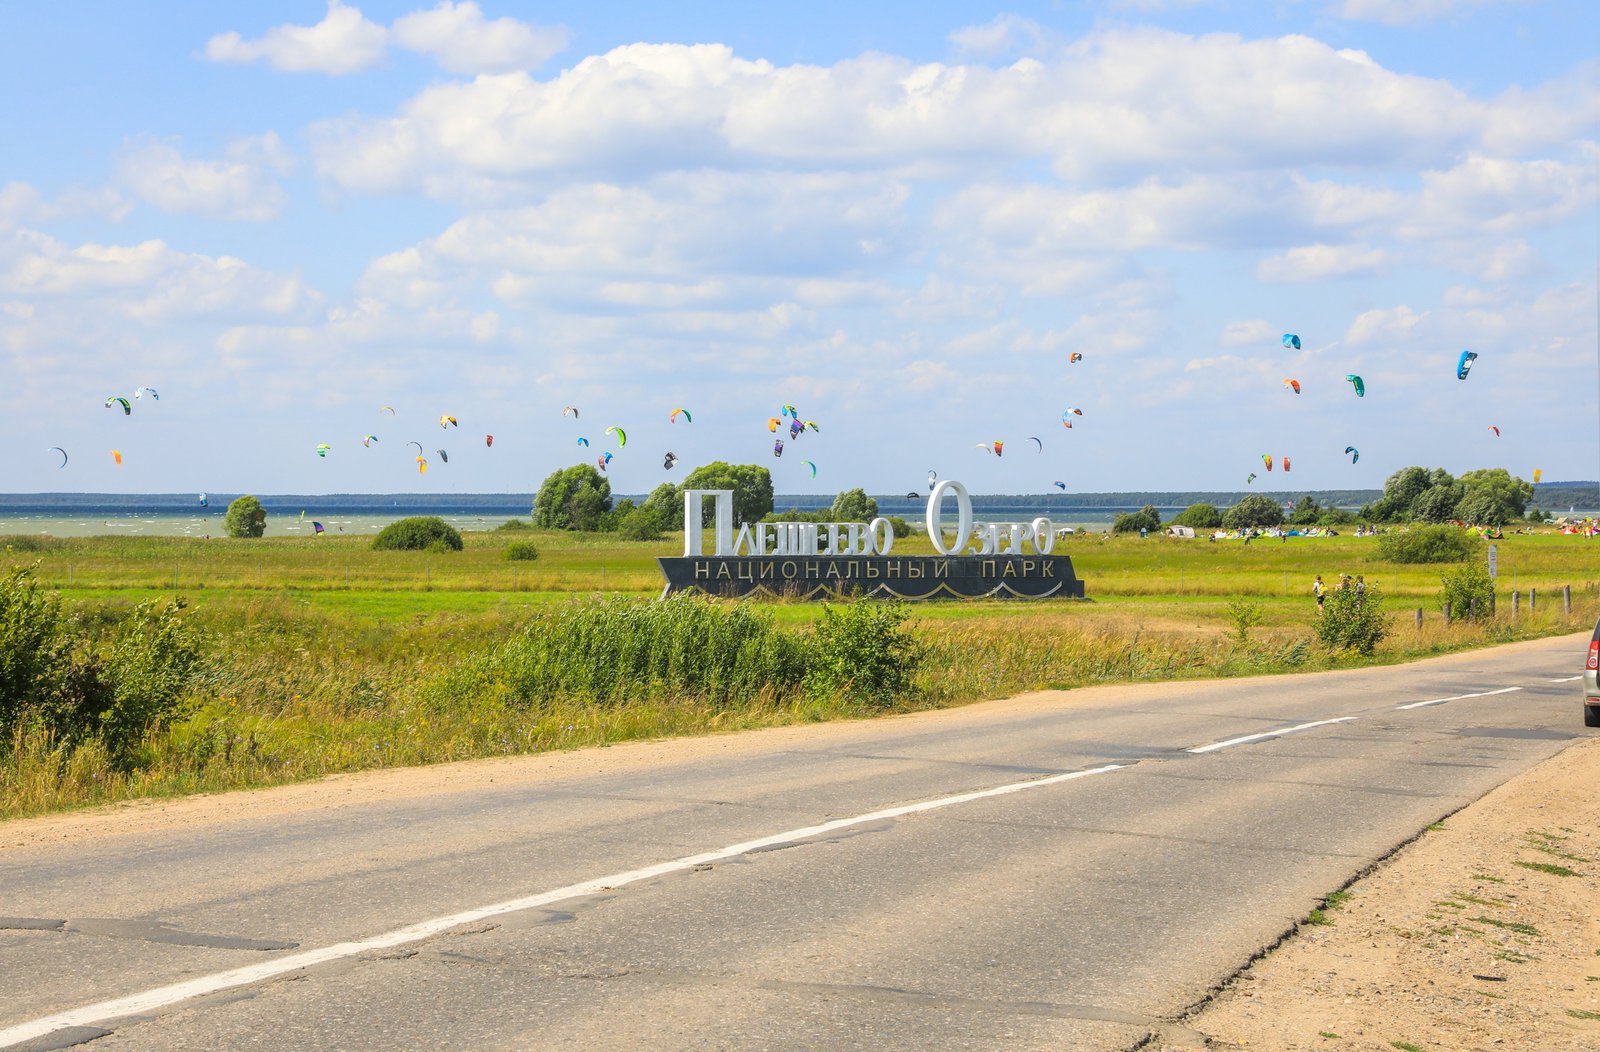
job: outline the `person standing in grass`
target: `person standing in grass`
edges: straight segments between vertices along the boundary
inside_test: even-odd
[[[1323,581],[1320,574],[1316,576],[1313,586],[1313,590],[1318,614],[1320,615],[1322,611],[1325,597],[1325,591]]]

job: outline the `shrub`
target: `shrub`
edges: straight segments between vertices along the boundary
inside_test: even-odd
[[[530,541],[515,541],[508,545],[504,552],[504,558],[509,561],[532,561],[538,559],[540,552],[536,545]]]
[[[1159,531],[1161,525],[1159,513],[1153,505],[1146,505],[1139,512],[1121,513],[1115,517],[1112,528],[1112,533],[1138,532],[1141,528],[1153,533]]]
[[[799,638],[777,631],[770,613],[749,604],[728,604],[704,597],[681,594],[657,602],[615,596],[571,602],[542,613],[522,633],[462,666],[442,683],[446,703],[491,689],[502,691],[511,704],[533,707],[558,696],[579,697],[603,703],[642,697],[690,697],[725,702],[745,699],[764,690],[779,692],[799,687],[804,675],[807,655]]]
[[[510,519],[495,527],[495,532],[523,532],[532,531],[534,528],[531,523],[520,519]]]
[[[923,650],[910,633],[901,627],[908,614],[903,604],[892,601],[860,600],[839,606],[826,605],[811,638],[809,668],[805,680],[807,691],[819,695],[841,695],[879,706],[888,706],[910,689],[913,669]]]
[[[1418,527],[1405,532],[1384,534],[1379,538],[1376,553],[1378,559],[1394,563],[1415,564],[1465,561],[1477,551],[1480,542],[1476,537],[1456,527],[1444,525]]]
[[[663,531],[657,513],[647,506],[634,507],[622,518],[617,531],[624,539],[632,541],[654,541],[661,537]]]
[[[1493,599],[1493,583],[1488,574],[1487,568],[1482,562],[1474,561],[1442,575],[1443,590],[1441,596],[1441,604],[1449,604],[1452,618],[1457,620],[1484,619],[1491,616]]]
[[[224,526],[228,536],[232,538],[259,538],[264,534],[266,518],[265,512],[257,498],[246,495],[238,498],[231,503],[225,515]]]
[[[383,528],[374,539],[371,546],[372,550],[398,550],[443,552],[463,550],[463,543],[460,533],[437,516],[417,516],[399,520]]]
[[[1229,601],[1227,608],[1229,617],[1233,625],[1233,634],[1235,641],[1242,645],[1248,643],[1250,630],[1262,622],[1264,615],[1263,607],[1260,603],[1240,598],[1235,598]]]
[[[1320,642],[1330,650],[1350,649],[1362,655],[1370,656],[1388,632],[1389,622],[1382,610],[1382,601],[1377,588],[1369,586],[1363,592],[1348,586],[1341,586],[1328,592],[1315,625],[1315,630]]]
[[[1277,526],[1283,524],[1283,510],[1274,499],[1259,494],[1251,494],[1243,498],[1223,514],[1222,525],[1228,529],[1242,529]]]
[[[1211,530],[1222,526],[1222,515],[1214,505],[1207,503],[1194,503],[1173,518],[1172,523],[1176,525],[1184,525],[1198,530],[1203,529]]]
[[[887,520],[890,524],[895,539],[902,539],[911,536],[914,531],[913,525],[901,516],[888,516]]]
[[[184,691],[201,658],[196,641],[179,616],[184,602],[143,602],[116,627],[107,653],[98,652],[81,621],[63,615],[59,595],[40,593],[29,569],[15,568],[0,583],[0,731],[9,740],[23,721],[36,721],[60,741],[79,741],[99,735],[115,762],[124,762],[147,733],[178,710]]]

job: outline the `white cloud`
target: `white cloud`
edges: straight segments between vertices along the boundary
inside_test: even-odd
[[[0,242],[0,293],[26,297],[36,304],[58,299],[95,302],[97,311],[149,322],[203,316],[244,317],[293,315],[314,303],[318,297],[298,277],[259,270],[236,258],[179,252],[158,239],[131,245],[82,244],[74,248],[46,234],[25,229]]]
[[[1015,160],[1043,159],[1066,180],[1117,180],[1158,168],[1173,182],[1188,174],[1323,167],[1346,171],[1436,165],[1469,150],[1491,151],[1486,135],[1522,148],[1568,140],[1578,129],[1569,106],[1557,104],[1593,89],[1574,86],[1558,98],[1514,91],[1492,101],[1473,99],[1446,81],[1391,72],[1361,52],[1341,51],[1302,35],[1250,41],[1227,33],[1196,36],[1145,29],[1104,31],[1006,66],[919,64],[884,54],[868,54],[822,67],[743,60],[723,45],[634,44],[589,57],[547,81],[519,72],[430,86],[387,118],[351,117],[316,125],[312,134],[319,172],[341,186],[372,190],[419,189],[456,197],[485,179],[507,185],[578,175],[645,178],[664,170],[703,166],[873,169],[910,175],[990,171]]]
[[[1495,0],[1341,0],[1334,8],[1335,15],[1349,20],[1372,21],[1391,26],[1411,25],[1447,17],[1483,6]]]
[[[1315,281],[1372,274],[1381,270],[1389,260],[1389,254],[1384,249],[1355,245],[1336,245],[1316,244],[1292,248],[1285,253],[1262,260],[1256,268],[1256,279],[1266,282],[1290,283]]]
[[[51,201],[30,184],[15,181],[0,185],[0,234],[5,234],[25,226],[32,226],[61,219],[80,218],[97,218],[117,222],[125,217],[130,207],[122,195],[112,188],[89,189],[68,186]]]
[[[161,143],[148,143],[127,149],[117,164],[119,178],[136,196],[166,212],[199,214],[215,218],[264,221],[277,217],[287,197],[281,187],[270,177],[269,172],[288,173],[293,163],[286,147],[274,132],[259,137],[237,140],[229,146],[223,160],[186,159],[175,147]]]
[[[1000,14],[986,24],[963,27],[949,34],[949,39],[959,54],[983,57],[991,57],[1022,50],[1037,48],[1045,42],[1046,33],[1037,22],[1015,14]]]
[[[1430,314],[1425,311],[1420,314],[1403,304],[1393,308],[1369,310],[1358,315],[1349,327],[1343,340],[1352,346],[1359,346],[1382,343],[1399,344],[1408,342],[1417,328]]]
[[[567,46],[570,35],[565,29],[533,26],[508,17],[488,21],[476,2],[443,0],[435,8],[410,14],[395,20],[391,29],[393,40],[398,46],[434,56],[442,68],[455,72],[476,74],[538,68]]]
[[[1219,340],[1222,346],[1233,347],[1256,345],[1271,345],[1279,335],[1272,324],[1265,320],[1253,319],[1251,320],[1229,322],[1224,328]]]
[[[246,63],[264,60],[275,69],[287,72],[318,72],[335,76],[347,75],[370,68],[383,59],[388,36],[385,28],[366,19],[358,8],[345,5],[338,0],[329,0],[327,14],[321,22],[311,26],[285,24],[270,29],[258,40],[246,40],[236,31],[213,36],[206,44],[205,57],[213,62]]]

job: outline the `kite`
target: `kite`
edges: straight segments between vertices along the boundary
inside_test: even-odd
[[[1299,350],[1302,346],[1300,337],[1296,334],[1290,333],[1285,333],[1282,337],[1282,344],[1284,348]]]
[[[397,415],[394,407],[387,405],[381,406],[379,411],[381,416],[385,412],[392,416]]]
[[[793,405],[787,404],[782,405],[782,415],[792,418],[798,419],[798,411]]]
[[[366,434],[362,440],[364,447],[370,448],[371,443],[378,440],[377,436],[370,434]]]
[[[200,507],[207,507],[209,503],[207,494],[203,493],[199,493],[197,498]]]
[[[770,432],[775,433],[781,422],[780,418],[769,418],[767,425]]]
[[[784,445],[783,440],[779,439],[774,441],[773,454],[776,457],[781,457],[783,452]]]
[[[1458,380],[1466,380],[1473,363],[1478,356],[1476,352],[1464,350],[1459,357],[1456,372]]]
[[[1290,458],[1286,455],[1282,457],[1282,468],[1287,474],[1291,469]]]
[[[123,462],[123,460],[121,452],[117,450],[112,450],[111,453],[116,464],[120,466]]]
[[[920,495],[915,491],[909,491],[906,495],[907,499],[920,499]]]
[[[325,531],[323,526],[320,522],[313,520],[312,523],[314,534],[318,536],[322,535]]]
[[[571,405],[566,405],[563,410],[561,415],[565,416],[569,415],[576,420],[579,416],[579,410],[575,407]]]
[[[1084,358],[1081,352],[1072,352],[1069,357],[1069,363],[1078,363]]]
[[[1268,472],[1273,471],[1273,457],[1269,454],[1263,454],[1262,457],[1263,462]]]
[[[686,422],[692,423],[692,415],[685,408],[679,407],[673,410],[669,416],[669,423],[675,423],[676,419],[680,414],[685,418]]]
[[[1291,388],[1296,395],[1301,394],[1301,385],[1297,379],[1288,378],[1283,381],[1283,386]]]
[[[1073,426],[1072,422],[1068,419],[1064,418],[1062,422],[1064,428],[1071,429]]]
[[[50,447],[46,452],[56,452],[60,453],[62,457],[62,461],[58,468],[65,468],[68,462],[68,454],[62,447]]]
[[[588,439],[580,436],[577,440],[577,444],[586,447],[588,447],[590,444]]]
[[[1351,456],[1351,463],[1354,464],[1359,460],[1359,452],[1354,446],[1346,446],[1344,452]]]
[[[492,447],[492,445],[495,437],[491,434],[487,434],[485,437],[485,441],[486,447]]]
[[[325,458],[331,446],[327,444],[318,444],[316,447],[316,452],[319,457]]]
[[[625,432],[619,427],[614,425],[606,427],[604,434],[614,434],[618,440],[619,447],[625,447],[627,439]]]
[[[993,444],[993,449],[994,455],[998,457],[1003,455],[1003,441],[997,439]]]
[[[1034,441],[1038,446],[1038,452],[1042,454],[1042,441],[1038,437],[1030,436],[1029,440]]]
[[[1063,421],[1065,422],[1068,415],[1083,416],[1083,411],[1077,407],[1068,407],[1063,413]]]
[[[790,426],[789,430],[792,440],[797,438],[804,432],[804,426],[799,420],[792,420]]]
[[[937,477],[936,471],[930,469],[928,473],[927,480],[928,489],[931,491],[935,488]]]
[[[804,426],[815,432],[820,432],[820,428],[815,421],[806,421]]]
[[[1257,476],[1254,472],[1248,474],[1247,481],[1247,485],[1253,483]]]
[[[412,441],[407,443],[408,446],[416,446],[418,450],[419,459],[423,454],[424,450],[420,442]]]
[[[414,459],[418,465],[419,474],[426,474],[428,463],[424,457],[419,455]]]
[[[604,452],[597,459],[597,463],[601,471],[607,470],[609,463],[613,458],[613,454],[609,452]]]
[[[131,415],[131,403],[125,398],[117,396],[112,396],[105,399],[104,408],[113,408],[114,405],[120,405],[125,415]]]
[[[442,449],[437,449],[436,452],[443,463],[448,463],[448,456],[446,451]]]
[[[440,428],[446,428],[450,426],[459,427],[458,420],[454,416],[448,415],[442,415],[439,419]]]
[[[663,461],[663,469],[670,470],[675,466],[679,459],[674,452],[668,451],[665,455]]]
[[[142,394],[147,392],[151,395],[153,400],[159,400],[159,394],[155,389],[147,386],[141,386],[136,389],[134,397],[136,400],[141,398]]]
[[[1536,485],[1541,481],[1542,475],[1542,469],[1535,468],[1533,472],[1533,481]]]
[[[1353,374],[1347,374],[1345,378],[1349,382],[1351,382],[1357,397],[1364,397],[1365,388],[1363,379],[1359,375]]]
[[[1067,487],[1063,481],[1056,481],[1052,484],[1063,491],[1066,491]]]
[[[816,478],[817,468],[814,462],[807,460],[802,460],[801,463],[808,466],[810,469],[812,479]]]
[[[1486,430],[1492,431],[1497,438],[1500,437],[1501,432],[1498,427],[1493,425],[1489,425]]]

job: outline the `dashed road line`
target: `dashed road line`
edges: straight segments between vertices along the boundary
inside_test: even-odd
[[[1312,722],[1234,738],[1186,750],[1188,753],[1201,754],[1215,751],[1237,745],[1260,740],[1277,737],[1316,727],[1352,721],[1358,719],[1355,715]]]
[[[1414,709],[1446,703],[1451,701],[1498,695],[1523,690],[1521,686],[1513,686],[1497,690],[1467,694],[1421,701],[1399,705],[1395,707],[1396,711]]]

